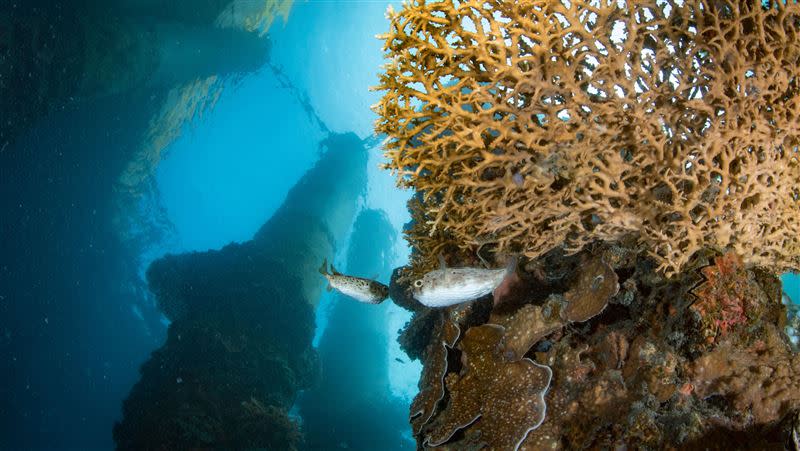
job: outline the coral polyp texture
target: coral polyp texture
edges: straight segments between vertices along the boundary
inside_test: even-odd
[[[456,432],[471,425],[470,432],[479,432],[480,439],[475,440],[483,444],[490,444],[497,449],[516,450],[529,433],[541,425],[545,418],[546,406],[544,395],[550,384],[552,376],[551,369],[524,358],[516,361],[509,361],[497,352],[506,330],[501,325],[488,324],[468,329],[460,345],[464,370],[460,376],[450,372],[446,378],[446,383],[450,396],[449,404],[442,413],[428,428],[426,445],[439,446],[451,439]]]
[[[632,236],[653,256],[663,274],[672,275],[682,270],[692,254],[705,247],[734,250],[746,262],[778,271],[800,268],[800,164],[799,139],[800,7],[793,2],[670,1],[625,2],[453,0],[440,2],[411,1],[398,12],[388,10],[392,29],[382,37],[388,61],[377,88],[385,93],[375,109],[379,116],[375,131],[386,135],[387,167],[398,174],[400,184],[419,192],[415,226],[406,233],[419,252],[413,261],[416,271],[433,264],[436,253],[448,244],[470,250],[491,239],[499,251],[520,251],[531,259],[564,242],[573,251],[596,239],[612,241]]]

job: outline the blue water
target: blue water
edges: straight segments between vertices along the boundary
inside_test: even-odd
[[[144,310],[141,318],[135,316],[131,307],[143,304],[141,281],[136,280],[135,256],[121,245],[110,223],[114,213],[112,185],[126,162],[123,155],[136,139],[130,130],[144,126],[148,118],[134,108],[120,111],[119,103],[130,99],[114,97],[67,109],[47,118],[6,149],[0,164],[2,184],[2,238],[0,246],[0,369],[3,379],[0,389],[0,449],[112,448],[110,426],[119,412],[120,402],[138,377],[138,367],[163,338],[164,330],[154,309]]]
[[[787,294],[794,303],[800,303],[800,275],[796,274],[785,274],[782,279],[784,292]]]
[[[370,147],[366,193],[354,201],[368,230],[356,228],[338,244],[332,259],[339,268],[388,281],[390,269],[406,263],[409,252],[399,232],[409,217],[404,206],[409,194],[395,189],[392,175],[377,168],[381,160],[376,140],[370,140],[374,117],[369,108],[381,95],[367,89],[377,83],[382,43],[373,36],[387,30],[386,2],[322,1],[295,4],[286,23],[277,20],[270,31],[272,49],[269,63],[256,72],[224,80],[224,93],[213,109],[194,119],[167,149],[154,174],[159,197],[141,201],[158,203],[171,226],[162,236],[136,248],[122,243],[113,222],[117,197],[114,183],[142,142],[140,134],[147,126],[165,91],[127,91],[67,104],[39,119],[12,143],[0,143],[0,369],[0,449],[112,449],[112,425],[122,419],[121,404],[140,377],[139,368],[165,341],[169,321],[159,312],[143,278],[145,266],[165,254],[218,249],[232,242],[247,242],[281,205],[290,189],[320,158],[320,142],[330,133],[353,133]],[[309,390],[301,394],[292,412],[301,422],[305,414],[310,443],[328,443],[341,448],[365,449],[383,439],[379,449],[413,449],[405,413],[415,393],[420,364],[408,361],[395,342],[396,332],[409,319],[408,313],[388,302],[375,308],[323,292],[316,313],[313,342],[328,370],[321,373],[319,387],[336,387],[345,403],[331,398],[331,390]],[[784,290],[796,303],[800,298],[800,276],[784,275]],[[347,414],[349,420],[333,426],[322,421],[324,415]],[[354,349],[343,364],[337,357],[345,349]]]
[[[381,60],[380,43],[372,37],[385,28],[384,3],[326,2],[296,5],[285,25],[278,19],[274,27],[272,66],[227,83],[222,97],[213,110],[194,120],[167,152],[157,171],[158,190],[175,233],[144,257],[120,244],[111,223],[115,213],[113,184],[141,143],[139,134],[146,128],[162,92],[128,92],[73,103],[40,119],[14,143],[0,143],[3,218],[0,251],[0,362],[3,379],[0,389],[0,449],[111,449],[111,426],[121,418],[120,404],[139,377],[138,368],[163,341],[167,323],[157,310],[141,278],[142,266],[166,252],[214,249],[233,241],[247,241],[272,214],[295,182],[319,158],[319,143],[328,132],[354,132],[363,139],[370,136],[373,116],[367,107],[378,98],[366,88],[374,84]],[[407,195],[396,190],[391,176],[378,170],[379,151],[369,163],[369,194],[359,201],[366,207],[384,209],[396,232],[407,219],[404,203]],[[382,333],[386,354],[381,361],[367,363],[385,369],[392,363],[391,395],[406,406],[415,389],[419,365],[394,361],[399,351],[390,334]],[[396,331],[407,319],[407,314],[387,304],[380,311],[387,330]],[[407,254],[401,239],[388,252],[392,266],[403,264]],[[317,342],[322,339],[332,299],[322,299]],[[310,105],[324,125],[309,115]],[[291,90],[280,84],[288,79],[293,85]],[[284,71],[280,80],[274,69]]]
[[[303,2],[295,5],[287,22],[277,22],[269,33],[274,47],[270,66],[236,84],[220,101],[211,114],[198,121],[195,126],[172,146],[158,173],[160,191],[171,220],[178,229],[179,251],[213,249],[233,241],[247,240],[282,202],[286,192],[318,156],[317,144],[327,131],[353,132],[362,138],[370,137],[375,116],[368,107],[380,99],[380,93],[367,89],[377,83],[377,73],[382,62],[382,42],[373,38],[389,26],[384,14],[388,2]],[[370,155],[368,195],[363,200],[364,206],[385,211],[397,233],[409,218],[405,206],[409,193],[398,190],[391,175],[377,168],[382,159],[380,149],[373,148]],[[385,363],[390,367],[390,386],[392,393],[409,401],[416,392],[420,363],[407,361],[395,341],[391,339]],[[325,293],[318,312],[315,344],[319,342],[325,330],[333,298]],[[404,310],[394,307],[387,309],[388,330],[397,331],[410,318]],[[395,240],[393,250],[395,267],[405,263],[408,253],[404,240]],[[281,86],[286,79],[292,83],[292,90]],[[306,109],[309,105],[314,109],[313,116]]]
[[[273,48],[270,65],[231,86],[211,113],[201,119],[173,145],[158,171],[159,190],[170,219],[178,231],[178,244],[171,252],[216,249],[232,241],[240,242],[249,239],[282,202],[287,191],[318,157],[318,142],[329,132],[353,132],[363,139],[370,138],[375,117],[368,107],[379,100],[381,94],[368,89],[377,83],[377,73],[382,62],[381,42],[373,37],[389,26],[384,14],[388,2],[304,2],[295,5],[286,24],[278,21],[270,32]],[[365,208],[378,208],[386,214],[399,238],[403,224],[409,220],[405,204],[410,194],[395,188],[394,176],[377,168],[383,157],[376,146],[370,150],[367,196],[361,200]],[[420,365],[406,360],[395,340],[388,340],[388,353],[381,363],[390,366],[390,390],[408,403],[415,393]],[[318,312],[315,345],[325,332],[334,297],[324,293]],[[387,330],[396,331],[409,319],[408,313],[396,307],[386,305]],[[399,266],[407,262],[408,252],[404,240],[394,240],[388,260]],[[292,83],[291,90],[284,86],[286,79]],[[361,275],[368,276],[378,273],[377,269]],[[382,280],[388,284],[388,274]]]

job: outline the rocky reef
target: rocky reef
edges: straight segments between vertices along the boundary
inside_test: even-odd
[[[391,30],[384,36],[388,62],[378,88],[386,93],[375,109],[380,117],[375,129],[387,135],[388,168],[398,173],[398,183],[417,192],[409,204],[413,220],[405,232],[413,251],[411,264],[393,273],[392,299],[415,314],[398,339],[407,353],[425,364],[409,419],[419,447],[428,449],[798,449],[800,445],[800,358],[786,334],[787,310],[782,300],[781,271],[799,270],[800,167],[797,126],[800,6],[782,2],[597,2],[410,1],[399,11],[389,10]],[[439,253],[453,266],[502,265],[507,254],[522,254],[520,267],[489,297],[443,309],[429,310],[410,297],[411,282],[435,266]]]
[[[800,356],[793,351],[782,328],[786,317],[778,278],[765,271],[737,266],[735,254],[697,253],[690,261],[688,270],[670,279],[657,272],[657,261],[621,244],[598,244],[569,256],[561,249],[554,250],[517,273],[511,296],[494,305],[491,298],[436,311],[420,307],[400,338],[408,355],[420,357],[424,364],[419,393],[411,408],[411,423],[419,444],[428,449],[608,449],[623,446],[645,449],[739,449],[743,446],[774,449],[791,448],[800,430],[797,416],[800,411]],[[399,283],[394,290],[407,293],[410,285]],[[708,277],[711,272],[725,277]]]
[[[356,201],[365,188],[367,154],[360,140],[353,134],[332,135],[322,143],[322,158],[290,191],[284,204],[250,241],[207,252],[167,256],[153,263],[147,271],[148,281],[162,311],[171,322],[166,343],[141,367],[142,376],[123,405],[123,420],[114,427],[114,438],[119,449],[297,449],[303,441],[299,426],[287,415],[299,390],[312,386],[320,374],[317,353],[311,346],[314,330],[314,311],[323,283],[316,270],[323,258],[330,256],[348,231],[356,212]]]

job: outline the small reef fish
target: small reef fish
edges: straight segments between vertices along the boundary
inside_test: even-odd
[[[331,263],[329,273],[328,268],[328,264],[326,258],[318,271],[327,279],[328,283],[327,290],[335,289],[340,292],[361,302],[371,304],[379,304],[385,300],[388,296],[389,288],[385,285],[373,280],[359,277],[345,275],[338,272]]]
[[[493,292],[507,277],[516,271],[517,257],[513,256],[509,261],[507,267],[503,269],[461,268],[447,268],[443,257],[439,255],[440,269],[431,271],[413,283],[412,294],[420,303],[429,307],[445,307],[474,300]]]

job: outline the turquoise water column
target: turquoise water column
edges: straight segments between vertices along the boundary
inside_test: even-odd
[[[318,349],[322,369],[319,384],[304,393],[299,402],[307,445],[311,449],[328,449],[332,446],[354,450],[391,450],[414,449],[414,443],[403,439],[402,434],[408,427],[408,405],[390,394],[387,361],[388,341],[394,339],[395,331],[388,329],[386,312],[392,303],[390,299],[379,305],[364,304],[338,294],[332,297],[334,304]],[[346,267],[340,269],[349,274],[365,277],[375,277],[387,284],[392,272],[391,250],[399,236],[382,210],[366,209],[357,216],[346,254]]]
[[[783,290],[785,295],[784,301],[787,305],[788,322],[787,327],[787,332],[791,340],[794,345],[800,345],[800,273],[785,273],[782,277]]]

